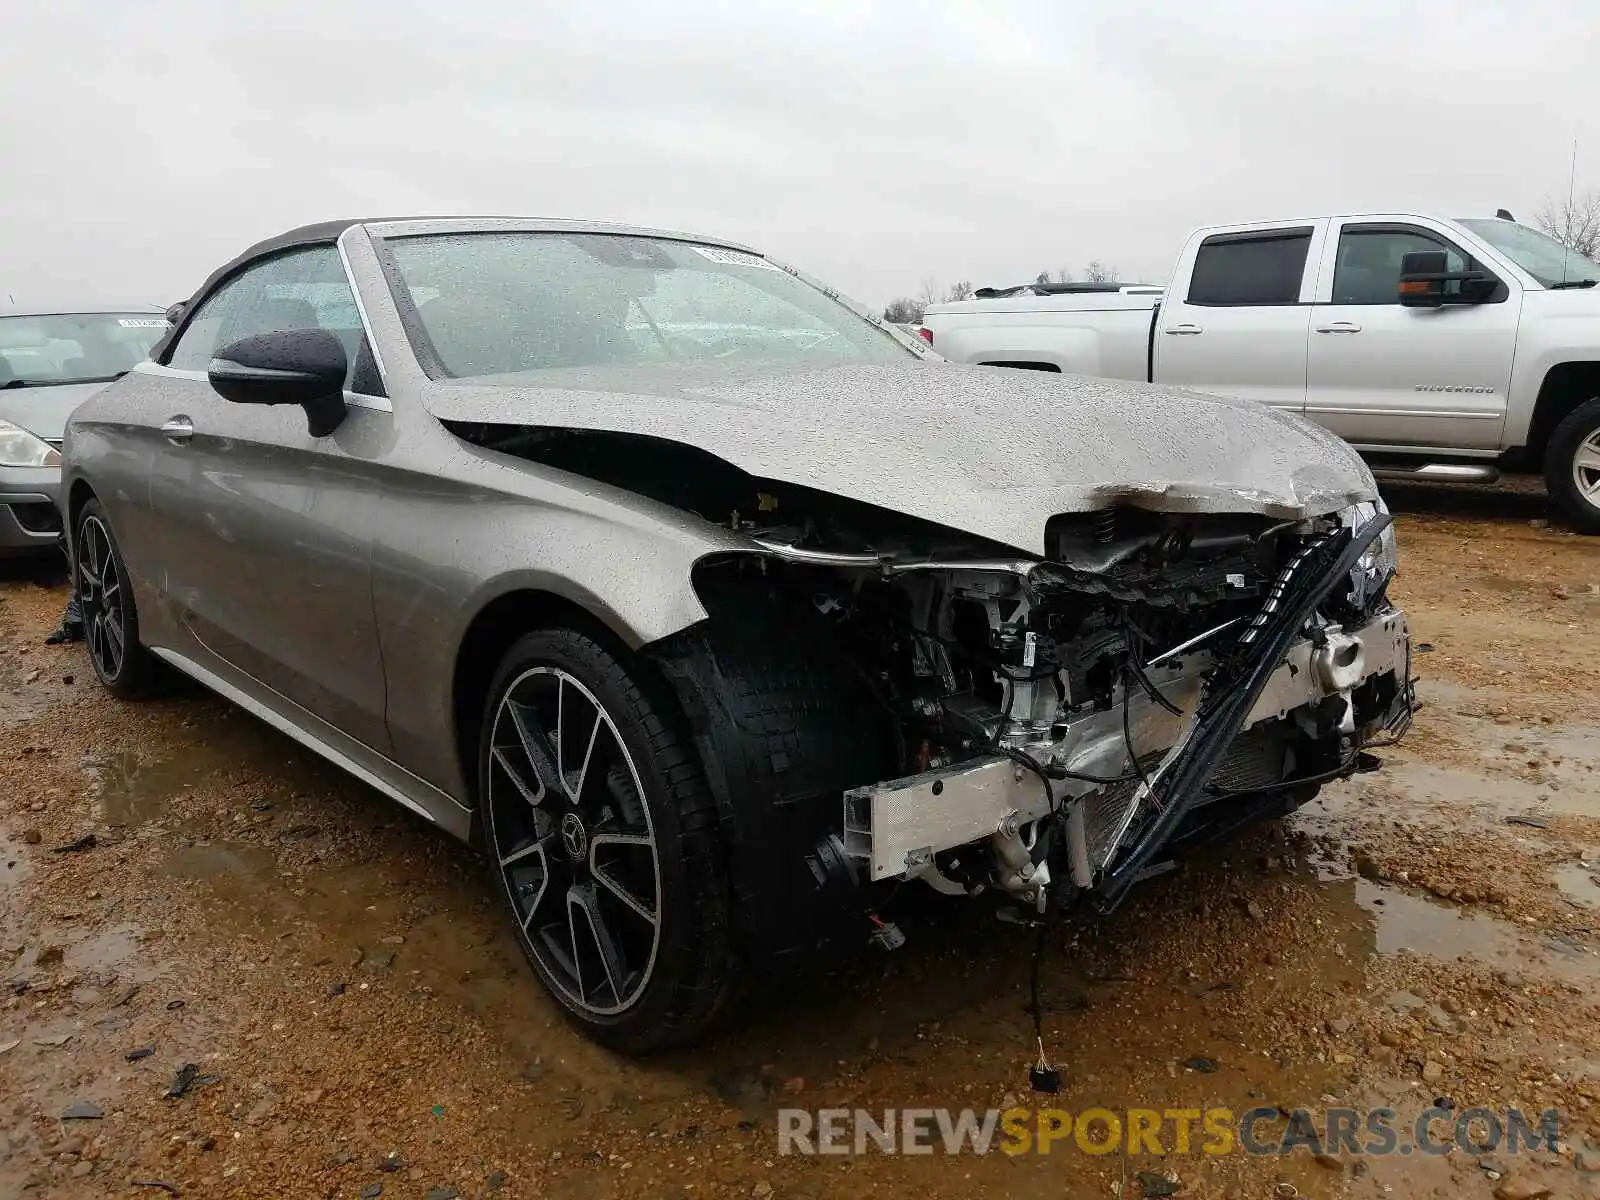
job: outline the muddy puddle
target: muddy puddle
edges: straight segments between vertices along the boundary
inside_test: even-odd
[[[270,849],[246,843],[208,843],[185,846],[168,854],[161,865],[165,873],[178,878],[201,881],[224,893],[231,892],[236,899],[265,898],[264,894],[276,881],[277,857]]]
[[[85,767],[101,820],[112,828],[135,827],[164,816],[176,801],[204,787],[210,792],[231,793],[259,813],[269,811],[280,802],[335,784],[343,787],[347,781],[330,767],[286,737],[232,706],[208,702],[190,706],[196,713],[183,721],[193,732],[177,749],[146,747],[87,757]]]
[[[1314,863],[1319,885],[1350,928],[1370,931],[1370,952],[1381,957],[1412,953],[1446,963],[1469,962],[1486,969],[1525,973],[1591,987],[1600,985],[1600,917],[1568,923],[1556,919],[1525,917],[1518,923],[1478,904],[1453,902],[1401,881],[1360,879],[1351,871],[1351,820],[1373,803],[1394,819],[1423,830],[1418,845],[1426,848],[1429,834],[1455,835],[1478,826],[1485,837],[1513,844],[1547,836],[1545,825],[1555,807],[1523,794],[1528,785],[1423,762],[1391,761],[1378,776],[1350,781],[1327,790],[1324,800],[1303,811],[1292,820],[1325,847]],[[1600,885],[1589,877],[1600,874],[1600,865],[1587,868],[1582,860],[1554,868],[1551,882],[1571,901],[1600,906]],[[1586,813],[1600,798],[1574,790],[1567,811]],[[1540,810],[1536,825],[1510,824],[1506,816],[1525,817],[1531,807]],[[1385,838],[1377,834],[1361,843],[1383,847]]]
[[[1579,862],[1558,868],[1555,874],[1555,881],[1560,891],[1578,906],[1600,910],[1600,857],[1591,862]]]
[[[1535,781],[1501,775],[1487,775],[1468,766],[1446,766],[1433,763],[1401,760],[1388,764],[1378,777],[1354,785],[1397,800],[1394,816],[1409,819],[1446,814],[1457,818],[1465,813],[1479,820],[1497,821],[1509,816],[1530,816],[1537,818],[1568,816],[1600,821],[1600,788],[1592,782],[1575,778],[1565,787],[1559,780],[1543,779]]]
[[[1525,930],[1485,914],[1361,880],[1331,886],[1342,893],[1348,890],[1350,903],[1367,915],[1374,929],[1376,954],[1387,955],[1407,953],[1449,962],[1468,961],[1490,969],[1552,978],[1577,984],[1600,985],[1600,954],[1567,934],[1557,931]]]
[[[21,839],[14,841],[0,834],[0,895],[25,881],[30,873],[29,855]]]

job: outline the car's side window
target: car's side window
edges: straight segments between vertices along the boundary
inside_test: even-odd
[[[1353,305],[1398,304],[1399,277],[1404,256],[1409,253],[1444,250],[1447,256],[1446,270],[1453,273],[1477,268],[1477,264],[1453,245],[1419,230],[1401,229],[1364,229],[1357,227],[1341,231],[1336,260],[1331,303]],[[1459,289],[1459,283],[1446,283],[1446,289]]]
[[[335,246],[325,245],[288,251],[249,266],[206,298],[177,339],[166,364],[174,368],[205,371],[218,351],[241,338],[262,333],[312,328],[325,329],[341,337],[351,366],[346,387],[365,394],[383,395],[382,387],[354,297]]]
[[[1222,307],[1292,305],[1298,303],[1312,232],[1310,227],[1216,235],[1206,238],[1198,249],[1191,275],[1187,304]]]

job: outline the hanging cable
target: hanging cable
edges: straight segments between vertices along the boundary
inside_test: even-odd
[[[1121,717],[1125,747],[1134,776],[1139,779],[1147,796],[1153,800],[1154,796],[1153,785],[1139,759],[1132,735],[1130,717],[1132,690],[1128,677],[1124,675],[1124,698]]]
[[[1183,710],[1169,700],[1158,688],[1135,658],[1130,655],[1125,664],[1128,671],[1152,701],[1172,715],[1183,716]],[[1131,699],[1131,692],[1125,688],[1125,703]]]
[[[1043,1008],[1040,993],[1040,979],[1045,943],[1046,921],[1035,921],[1035,939],[1030,968],[1030,996],[1029,1011],[1032,1019],[1038,1057],[1028,1073],[1030,1088],[1037,1092],[1053,1094],[1060,1092],[1061,1078],[1060,1071],[1051,1065],[1046,1055],[1043,1042]]]

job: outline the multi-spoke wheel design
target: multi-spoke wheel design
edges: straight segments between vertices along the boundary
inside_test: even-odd
[[[91,665],[102,684],[119,698],[133,698],[149,692],[154,682],[154,659],[141,642],[139,619],[125,564],[99,500],[89,500],[78,515],[73,550],[73,577]]]
[[[1600,397],[1595,397],[1576,407],[1552,430],[1546,451],[1545,474],[1548,493],[1579,532],[1600,535]]]
[[[1573,459],[1572,470],[1574,484],[1580,497],[1600,510],[1600,428],[1596,428],[1581,442]]]
[[[527,947],[546,981],[582,1012],[605,1018],[629,1011],[648,987],[661,944],[662,878],[656,835],[643,781],[614,719],[592,690],[565,669],[537,665],[520,673],[503,693],[489,734],[488,803],[492,808],[493,852]]]
[[[111,548],[109,531],[99,516],[90,516],[81,523],[76,557],[78,594],[83,618],[87,647],[97,673],[103,681],[112,682],[121,676],[126,657],[126,627],[124,603],[124,584]]]

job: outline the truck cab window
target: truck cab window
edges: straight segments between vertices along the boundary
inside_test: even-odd
[[[1204,306],[1292,305],[1298,302],[1311,235],[1309,228],[1241,234],[1224,234],[1205,239],[1197,251],[1187,303]]]
[[[1398,304],[1399,278],[1403,257],[1411,252],[1444,250],[1447,254],[1447,271],[1460,272],[1477,266],[1455,247],[1418,231],[1346,229],[1340,236],[1333,283],[1332,303],[1353,305]],[[1459,289],[1459,283],[1450,283],[1446,287]]]

